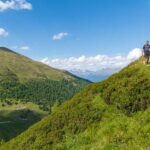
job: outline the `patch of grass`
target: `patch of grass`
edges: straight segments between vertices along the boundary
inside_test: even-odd
[[[64,148],[62,149],[75,150],[84,150],[88,149],[101,150],[128,150],[126,149],[141,150],[139,149],[149,150],[150,138],[150,130],[149,121],[145,121],[148,119],[149,120],[150,119],[149,115],[150,111],[150,109],[149,109],[144,112],[139,112],[138,114],[134,114],[131,118],[125,115],[120,113],[117,115],[115,112],[111,111],[111,116],[110,114],[107,116],[104,115],[102,120],[100,122],[90,126],[83,132],[79,134],[75,135],[67,135],[63,142],[59,143],[59,147],[60,145]],[[57,143],[56,146],[58,146]]]
[[[39,106],[30,102],[23,102],[12,99],[11,100],[3,101],[0,102],[0,140],[8,141],[10,139],[16,136],[24,131],[30,126],[40,120],[45,116],[47,115],[47,112],[45,112],[39,108]]]

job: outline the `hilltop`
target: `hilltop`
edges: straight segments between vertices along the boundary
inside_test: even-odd
[[[20,150],[42,150],[84,150],[89,149],[100,150],[125,150],[129,149],[138,150],[142,149],[147,150],[149,149],[150,141],[150,125],[149,127],[150,119],[150,90],[150,67],[143,64],[141,59],[131,64],[119,72],[115,74],[108,79],[104,81],[99,83],[95,83],[90,85],[77,94],[69,101],[64,102],[60,107],[55,107],[55,110],[48,116],[39,122],[17,137],[13,139],[9,142],[4,144],[1,148],[3,150],[9,150],[13,149]]]

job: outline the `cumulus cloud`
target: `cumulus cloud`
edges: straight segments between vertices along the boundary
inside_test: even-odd
[[[128,60],[133,60],[133,61],[140,57],[142,54],[142,53],[141,49],[137,48],[136,48],[131,51],[129,53],[127,57]]]
[[[53,35],[52,39],[55,40],[60,40],[69,35],[67,32],[60,32],[60,33]]]
[[[5,37],[9,35],[9,34],[4,28],[0,28],[0,37]]]
[[[118,71],[133,61],[137,59],[142,55],[141,50],[142,49],[136,48],[129,52],[127,56],[118,55],[113,57],[110,57],[106,55],[99,55],[87,57],[86,56],[74,57],[67,58],[61,59],[58,58],[54,59],[45,58],[41,60],[41,62],[54,67],[57,68],[70,71],[77,74],[77,75],[90,74],[92,73],[104,75],[109,75]]]
[[[32,4],[28,2],[25,0],[6,0],[4,1],[0,0],[0,11],[2,12],[6,10],[12,9],[13,10],[21,10],[22,9],[27,10],[31,10],[32,8]]]

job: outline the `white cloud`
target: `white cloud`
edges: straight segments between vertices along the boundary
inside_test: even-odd
[[[67,32],[60,32],[60,33],[53,35],[52,39],[55,40],[60,40],[69,35]]]
[[[18,49],[22,50],[30,50],[30,47],[26,46],[23,46]]]
[[[116,72],[126,66],[133,61],[137,59],[142,55],[141,50],[142,49],[136,48],[129,52],[127,56],[118,55],[113,57],[110,57],[106,55],[98,55],[89,57],[83,56],[77,57],[73,57],[61,59],[58,58],[54,59],[45,58],[40,61],[42,62],[53,67],[61,69],[70,71],[77,74],[77,75],[86,74],[90,74],[92,73],[104,75],[109,75]]]
[[[30,47],[28,46],[13,46],[12,49],[16,49],[26,51],[30,50]]]
[[[4,28],[0,28],[0,37],[5,37],[9,35],[9,34]]]
[[[13,10],[21,10],[22,9],[27,10],[31,10],[32,8],[32,4],[28,2],[26,1],[28,0],[6,0],[4,1],[0,0],[0,11],[2,12],[6,10],[12,9]]]
[[[127,59],[132,60],[134,60],[138,58],[142,55],[142,53],[141,49],[137,48],[136,48],[131,51],[129,53],[127,57]]]

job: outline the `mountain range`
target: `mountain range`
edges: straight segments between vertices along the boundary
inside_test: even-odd
[[[78,75],[83,78],[88,79],[93,82],[98,82],[102,81],[106,79],[110,76],[116,72],[118,72],[119,68],[118,70],[110,69],[112,68],[108,69],[109,68],[105,69],[101,69],[98,71],[94,71],[86,70],[82,71],[84,70],[69,70],[70,72],[76,75]]]

